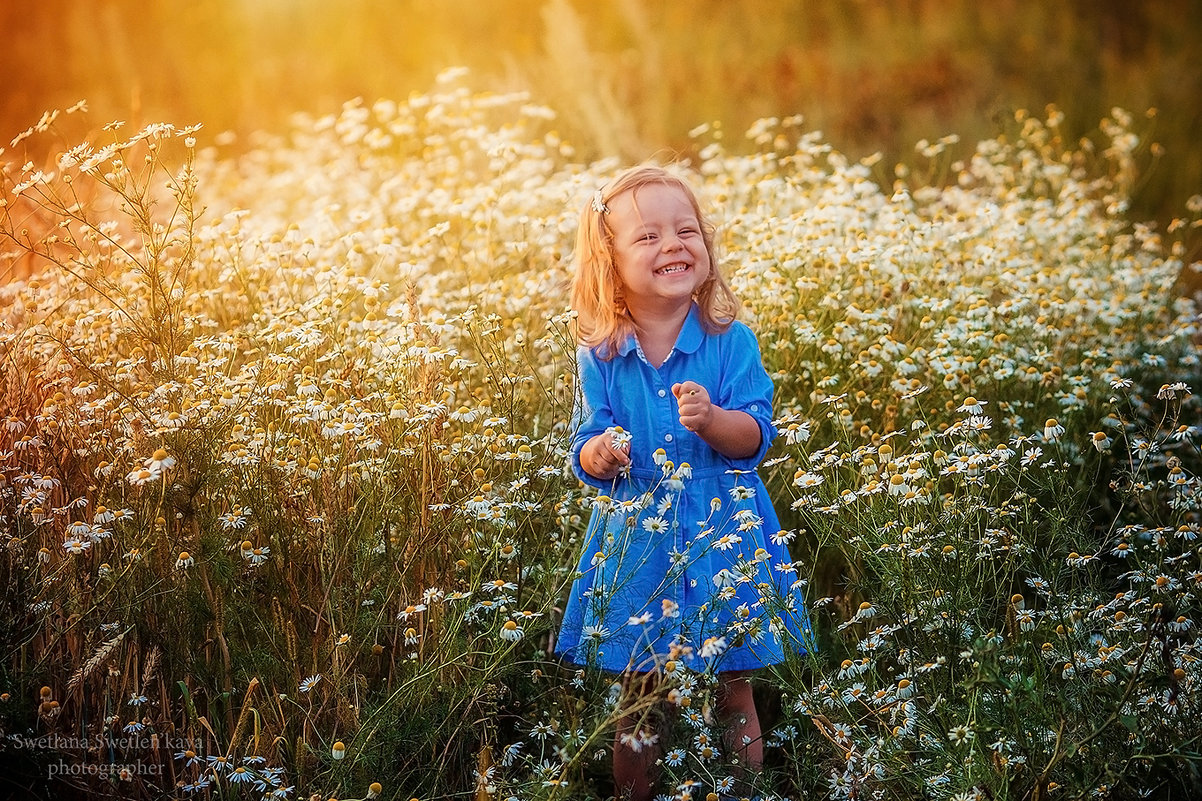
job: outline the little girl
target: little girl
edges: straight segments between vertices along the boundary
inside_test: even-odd
[[[748,774],[762,763],[761,734],[748,672],[805,651],[810,630],[787,540],[756,470],[776,433],[771,423],[773,385],[764,368],[754,333],[736,319],[739,304],[716,263],[712,232],[688,183],[662,168],[645,166],[628,169],[596,193],[581,215],[571,304],[578,314],[578,394],[572,451],[575,475],[598,489],[582,556],[555,649],[572,662],[622,674],[628,689],[644,693],[657,676],[680,666],[717,674],[719,711],[730,723],[725,738]],[[620,721],[614,747],[614,774],[619,793],[638,801],[651,798],[659,753],[653,733],[640,730],[638,714]]]

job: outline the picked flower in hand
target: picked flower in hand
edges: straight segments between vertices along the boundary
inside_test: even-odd
[[[632,435],[620,426],[612,426],[606,429],[606,433],[610,436],[613,447],[619,448],[625,445],[629,445],[632,439]]]

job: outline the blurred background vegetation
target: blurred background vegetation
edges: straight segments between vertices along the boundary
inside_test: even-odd
[[[881,151],[886,165],[912,158],[915,141],[959,134],[959,154],[967,154],[975,141],[1003,132],[1019,107],[1041,116],[1049,103],[1065,112],[1065,136],[1088,136],[1114,105],[1144,116],[1146,177],[1133,199],[1133,218],[1168,220],[1202,187],[1202,16],[1202,0],[783,0],[693,0],[685,2],[622,0],[195,0],[8,0],[0,5],[0,139],[6,140],[36,121],[43,111],[88,99],[93,121],[204,123],[208,142],[218,132],[284,131],[293,112],[334,113],[348,99],[400,98],[428,88],[435,74],[448,66],[468,66],[479,89],[524,89],[559,112],[561,130],[583,159],[612,154],[633,160],[689,147],[687,132],[699,123],[718,121],[734,135],[759,117],[800,114],[836,148],[855,158]],[[742,136],[730,135],[725,144],[737,153]]]

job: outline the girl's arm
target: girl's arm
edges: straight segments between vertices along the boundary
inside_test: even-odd
[[[574,402],[572,425],[573,430],[572,447],[573,472],[583,482],[602,490],[611,488],[613,480],[630,461],[628,444],[623,444],[617,451],[612,447],[613,439],[608,430],[616,425],[605,388],[607,382],[603,374],[605,367],[586,346],[577,349],[577,389]]]
[[[750,415],[742,411],[724,409],[712,403],[708,391],[698,383],[689,381],[673,385],[672,392],[677,399],[681,425],[694,432],[717,452],[731,459],[743,459],[755,455],[760,448],[762,436],[759,423]]]

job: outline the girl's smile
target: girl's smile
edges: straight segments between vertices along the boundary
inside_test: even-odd
[[[656,274],[663,275],[677,274],[678,273],[683,272],[689,269],[689,264],[680,263],[679,264],[675,264],[656,270]]]

